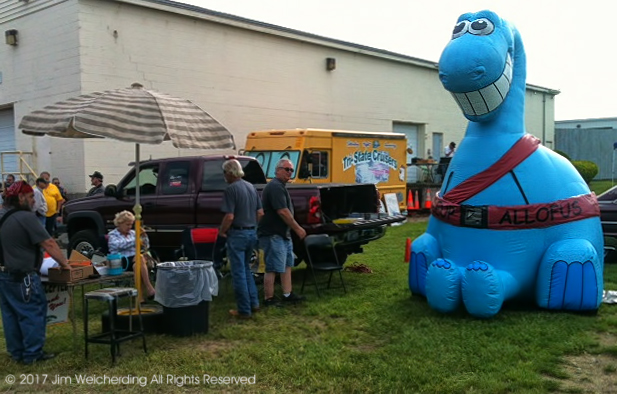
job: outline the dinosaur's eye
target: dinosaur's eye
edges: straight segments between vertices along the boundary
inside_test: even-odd
[[[465,20],[460,22],[455,25],[452,35],[452,39],[454,39],[459,37],[466,33],[468,29],[468,26],[470,22]]]
[[[478,35],[487,35],[491,34],[494,30],[494,26],[492,22],[485,18],[481,18],[471,22],[468,29],[471,34]]]

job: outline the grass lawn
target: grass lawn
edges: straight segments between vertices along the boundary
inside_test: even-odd
[[[604,392],[615,389],[617,377],[616,343],[617,306],[604,304],[596,315],[552,313],[532,308],[508,306],[491,320],[475,320],[462,310],[452,315],[442,315],[431,310],[423,298],[411,296],[407,283],[408,266],[403,261],[405,239],[417,237],[424,231],[427,223],[421,221],[390,228],[384,238],[367,246],[363,254],[351,256],[348,265],[354,262],[364,263],[373,270],[373,274],[344,272],[348,293],[331,289],[318,299],[310,288],[307,292],[308,301],[303,305],[261,312],[251,321],[236,321],[226,313],[234,304],[230,281],[221,283],[221,294],[211,303],[210,334],[188,338],[151,335],[147,336],[149,353],[145,356],[138,341],[122,344],[122,355],[112,368],[108,345],[91,345],[90,359],[85,361],[81,340],[78,353],[72,353],[71,328],[68,323],[49,328],[47,350],[60,353],[56,359],[32,366],[17,365],[6,356],[0,357],[0,391],[106,392],[202,392],[206,391],[249,392],[426,392],[433,393],[586,392]],[[75,375],[119,377],[132,376],[146,380],[143,388],[139,383],[114,385],[78,384]],[[253,385],[222,385],[204,384],[203,375],[217,376],[256,377]],[[48,374],[46,384],[22,385],[7,385],[6,374],[13,374],[19,380],[22,373],[41,379]],[[617,289],[617,269],[612,265],[606,267],[606,288]],[[181,386],[182,379],[167,383],[167,375],[197,379],[200,383]],[[72,384],[54,385],[49,382],[57,375],[71,378]],[[295,286],[298,291],[302,272],[302,267],[295,272]],[[152,382],[154,375],[162,375],[164,383]]]
[[[590,183],[590,187],[592,191],[593,191],[598,195],[612,187],[613,185],[611,180],[601,180],[597,181],[593,181]]]

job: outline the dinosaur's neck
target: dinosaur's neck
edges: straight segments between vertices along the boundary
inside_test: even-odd
[[[523,135],[525,132],[525,102],[526,80],[526,58],[524,48],[518,31],[514,29],[513,80],[507,98],[503,103],[497,114],[489,120],[484,122],[470,122],[465,135],[482,137],[497,136],[507,134]]]

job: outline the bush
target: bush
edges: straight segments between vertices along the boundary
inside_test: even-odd
[[[572,161],[572,163],[584,180],[587,183],[591,182],[598,173],[599,169],[596,163],[589,161]]]
[[[571,161],[571,159],[565,152],[558,150],[554,150],[554,152],[564,157],[570,161]]]

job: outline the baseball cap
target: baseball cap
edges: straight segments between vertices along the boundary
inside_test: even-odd
[[[103,180],[103,175],[98,171],[96,171],[92,174],[88,176],[91,178],[98,178],[102,180]]]

